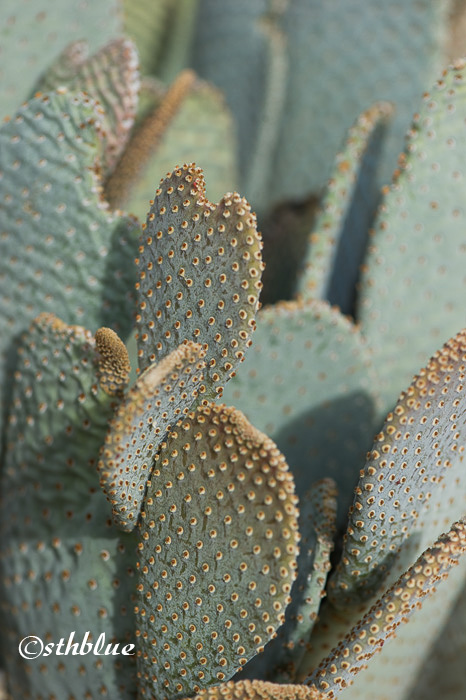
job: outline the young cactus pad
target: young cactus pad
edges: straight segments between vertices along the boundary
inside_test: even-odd
[[[333,549],[336,529],[337,492],[334,481],[327,478],[316,482],[302,500],[300,507],[299,530],[301,535],[298,562],[298,573],[291,592],[291,601],[286,610],[284,625],[278,630],[276,638],[268,644],[263,653],[253,658],[240,675],[250,678],[268,678],[285,683],[294,682],[300,661],[303,656],[317,618],[321,602],[324,597],[327,574],[330,569],[330,555]]]
[[[101,485],[111,503],[116,524],[125,531],[131,531],[136,524],[153,461],[154,456],[168,429],[175,423],[179,416],[188,411],[197,396],[205,390],[203,373],[205,352],[200,345],[191,342],[181,346],[156,365],[150,365],[132,387],[112,418],[98,466],[101,477]]]
[[[337,156],[321,207],[321,211],[314,225],[309,241],[309,249],[299,281],[298,294],[302,299],[327,299],[331,304],[339,307],[343,314],[353,313],[354,299],[361,261],[364,256],[369,228],[374,216],[379,197],[376,181],[377,168],[380,160],[380,152],[389,120],[393,113],[393,106],[388,103],[380,102],[363,112],[349,131],[343,149]]]
[[[117,206],[133,213],[144,220],[147,215],[150,201],[154,194],[154,185],[160,178],[160,174],[171,170],[174,163],[189,163],[195,159],[205,164],[205,174],[211,197],[218,198],[236,186],[236,170],[234,128],[230,114],[219,91],[211,85],[198,79],[194,71],[186,70],[181,73],[137,126],[123,156],[106,184],[106,196],[113,207]]]

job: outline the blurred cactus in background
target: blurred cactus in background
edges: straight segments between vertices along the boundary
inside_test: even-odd
[[[338,0],[322,3],[305,0],[158,0],[87,2],[7,2],[0,8],[2,124],[0,129],[1,469],[0,567],[1,657],[6,699],[45,700],[220,698],[462,700],[465,691],[466,485],[462,472],[466,439],[465,220],[466,86],[465,0]],[[119,654],[56,654],[53,645],[72,636],[74,642],[118,644]],[[28,636],[52,651],[27,659],[18,646]]]

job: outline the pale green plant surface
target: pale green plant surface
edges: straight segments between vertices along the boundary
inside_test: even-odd
[[[92,51],[95,51],[111,39],[116,38],[122,31],[122,19],[119,4],[116,0],[104,0],[97,2],[85,2],[77,3],[70,0],[41,0],[32,6],[25,0],[18,2],[6,0],[2,2],[0,39],[2,63],[0,71],[1,101],[0,114],[1,118],[14,114],[21,103],[28,98],[37,78],[70,43],[85,38],[89,43]]]
[[[93,30],[61,39],[25,78],[24,89],[43,91],[21,107],[19,96],[0,132],[0,282],[2,302],[2,476],[0,610],[2,622],[2,659],[12,700],[62,699],[171,700],[188,697],[414,700],[426,690],[460,700],[465,686],[454,665],[447,683],[438,669],[452,646],[439,650],[456,616],[464,616],[466,487],[464,481],[466,344],[461,300],[463,285],[464,124],[466,119],[465,62],[457,59],[423,98],[392,184],[377,193],[375,172],[384,173],[383,139],[392,107],[373,100],[392,99],[401,116],[414,110],[412,77],[426,89],[446,47],[448,3],[370,2],[362,15],[357,0],[320,7],[291,0],[218,5],[207,0],[191,3],[160,2],[125,7],[127,26],[141,48],[142,82],[132,41],[119,37],[94,52]],[[310,191],[319,191],[351,119],[355,122],[339,155],[305,254],[295,299],[259,308],[268,224],[281,201],[280,228],[292,200],[302,207],[300,226],[307,220]],[[53,642],[73,631],[79,637],[104,631],[114,643],[135,645],[136,656],[20,658],[18,640],[32,633]],[[281,289],[295,230],[282,231],[288,248],[273,250],[277,264],[268,284]],[[342,44],[355,18],[374,41]],[[194,74],[192,65],[223,88],[230,113],[219,91]],[[236,137],[240,153],[239,180],[234,155]],[[385,47],[396,60],[378,60]],[[144,85],[144,104],[137,103],[140,83]],[[258,234],[256,208],[266,229]],[[388,80],[394,92],[377,92]],[[232,191],[238,181],[248,198]],[[123,213],[126,206],[145,222]]]

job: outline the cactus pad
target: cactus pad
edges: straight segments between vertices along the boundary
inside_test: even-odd
[[[78,323],[84,319],[94,330],[101,325],[115,326],[123,336],[130,331],[132,316],[132,300],[130,291],[134,277],[132,262],[137,243],[134,220],[110,211],[100,195],[100,179],[95,171],[103,153],[103,144],[100,137],[100,111],[96,104],[85,95],[58,93],[35,99],[21,108],[15,118],[3,125],[0,131],[0,173],[3,196],[0,218],[0,296],[2,309],[1,332],[1,355],[7,353],[12,339],[26,328],[37,313],[44,311],[58,313],[67,323]],[[12,367],[10,358],[3,385],[7,384]]]
[[[327,700],[328,696],[314,687],[301,685],[285,684],[281,685],[279,684],[255,680],[252,681],[246,680],[236,682],[230,681],[223,684],[205,689],[196,695],[192,700]]]
[[[335,524],[337,507],[335,483],[330,479],[323,479],[314,484],[302,500],[299,522],[299,530],[301,534],[300,553],[297,561],[298,573],[291,592],[291,601],[286,610],[284,625],[280,628],[275,639],[268,643],[263,653],[257,656],[243,669],[242,677],[255,678],[264,678],[284,683],[295,681],[298,667],[307,645],[316,620],[322,598],[326,595],[325,590],[327,574],[330,569],[330,555],[333,549],[333,542],[336,532]]]
[[[106,185],[106,193],[109,200],[114,206],[123,207],[145,220],[150,202],[154,195],[154,186],[159,180],[161,174],[171,171],[174,163],[186,163],[195,159],[206,164],[205,176],[209,185],[209,190],[213,198],[220,198],[226,190],[230,190],[236,185],[236,173],[234,131],[230,115],[218,90],[197,78],[193,71],[185,70],[176,79],[156,107],[148,113],[136,130],[123,157]]]
[[[345,691],[345,696],[350,700],[372,700],[376,697],[389,697],[395,700],[414,699],[423,686],[419,681],[419,676],[424,673],[424,665],[429,657],[429,652],[435,654],[433,640],[437,639],[453,607],[459,592],[464,586],[466,579],[466,557],[462,556],[457,565],[451,567],[447,579],[440,579],[440,585],[435,593],[424,596],[419,600],[415,613],[410,616],[407,623],[397,626],[395,638],[390,638],[389,643],[380,644],[381,652],[372,657],[366,670],[355,677],[352,686]],[[463,684],[458,685],[458,679],[447,677],[450,669],[446,663],[440,670],[437,668],[438,677],[430,689],[433,693],[431,698],[436,700],[440,697],[450,700],[462,700]],[[464,678],[464,667],[459,664],[460,648],[455,648],[449,662],[457,663],[460,668],[459,678]],[[447,691],[454,684],[461,694],[450,696]],[[314,665],[318,666],[323,657],[328,656],[328,649],[333,647],[327,647],[324,654],[320,654]],[[435,674],[435,664],[429,671]],[[449,642],[452,646],[456,643],[450,638]],[[448,646],[443,648],[443,652],[447,653]],[[442,657],[441,653],[437,658],[437,663]],[[428,693],[422,697],[429,700]],[[372,600],[368,607],[375,605]],[[436,534],[434,541],[440,539]],[[307,673],[313,668],[308,666]],[[419,685],[419,691],[413,692]],[[430,540],[429,549],[433,546]],[[358,623],[355,618],[354,627]]]
[[[346,131],[361,112],[376,100],[389,100],[395,103],[397,110],[387,145],[388,162],[383,181],[388,180],[403,142],[403,137],[419,96],[441,67],[450,2],[437,2],[433,0],[335,0],[319,3],[306,0],[253,2],[234,0],[200,0],[196,35],[193,46],[193,65],[202,77],[214,83],[224,91],[238,125],[242,177],[248,178],[254,163],[258,146],[268,140],[269,162],[260,174],[264,181],[256,188],[268,195],[264,208],[287,200],[302,201],[312,192],[319,193],[330,174],[330,167]],[[348,41],[348,26],[353,32]]]
[[[463,587],[453,606],[450,616],[443,630],[428,654],[424,658],[414,686],[411,692],[411,700],[436,700],[442,696],[449,700],[461,700],[462,693],[464,688],[465,669],[462,661],[466,655],[466,601],[465,588]]]
[[[97,53],[89,57],[87,42],[79,41],[71,43],[49,68],[36,85],[33,92],[50,92],[62,85],[73,91],[82,90],[98,100],[104,111],[105,144],[102,167],[104,176],[112,171],[125,146],[135,119],[138,100],[138,91],[140,86],[137,55],[133,45],[128,39],[117,39],[110,42]]]
[[[228,679],[269,640],[284,619],[284,612],[295,575],[298,533],[296,500],[293,482],[284,458],[271,440],[251,426],[241,413],[234,409],[213,405],[201,407],[181,420],[156,457],[140,522],[138,605],[136,609],[140,687],[145,688],[142,697],[173,697],[197,691],[203,686]]]
[[[327,476],[335,479],[340,493],[339,522],[344,524],[360,468],[373,437],[377,380],[367,348],[357,328],[324,301],[305,302],[291,302],[269,307],[259,313],[253,344],[241,370],[225,389],[225,400],[237,406],[258,428],[271,436],[293,467],[298,493],[305,493],[314,481]]]
[[[150,184],[150,196],[146,197],[148,183],[143,183],[141,187],[137,187],[138,180],[140,182],[148,168],[148,162],[159,144],[163,139],[168,126],[192,88],[195,81],[195,74],[190,69],[181,73],[166,92],[156,103],[153,109],[149,109],[148,113],[131,140],[127,151],[106,184],[106,196],[113,207],[122,206],[131,200],[131,208],[140,204],[144,207],[143,218],[147,213],[148,201],[152,198],[154,185],[151,172],[147,174],[147,179],[152,180]],[[131,192],[136,185],[136,193]],[[144,194],[138,193],[141,188]]]
[[[352,684],[354,676],[367,667],[374,655],[382,651],[384,644],[396,636],[397,628],[402,624],[410,621],[411,615],[415,616],[422,605],[422,601],[435,592],[438,585],[443,588],[443,582],[466,551],[466,522],[464,519],[452,525],[449,532],[443,535],[428,549],[421,556],[379,600],[330,654],[306,679],[306,683],[312,683],[324,691],[336,693]]]
[[[323,479],[314,484],[303,500],[300,521],[300,530],[303,534],[298,561],[298,576],[292,591],[292,601],[286,612],[286,623],[280,636],[284,639],[282,654],[278,659],[282,672],[287,674],[291,680],[295,680],[297,670],[316,621],[322,599],[326,595],[325,590],[327,575],[330,570],[330,555],[333,550],[336,531],[337,491],[332,479]]]
[[[381,432],[377,435],[359,482],[351,512],[342,558],[335,575],[330,583],[329,597],[335,606],[345,608],[363,601],[375,593],[390,568],[404,541],[417,530],[427,528],[421,517],[433,495],[442,494],[442,480],[453,482],[462,460],[466,442],[466,416],[464,410],[464,387],[466,355],[466,329],[446,343],[415,378],[407,391],[403,392],[393,412],[388,415]]]
[[[172,0],[159,0],[155,3],[151,0],[139,0],[135,3],[131,0],[123,0],[122,4],[124,13],[124,29],[126,34],[132,37],[137,46],[141,67],[142,75],[154,74],[161,55],[162,46],[166,37],[167,22],[170,10],[174,4]]]
[[[286,101],[294,108],[286,111],[277,143],[273,182],[275,198],[303,197],[310,191],[319,191],[329,174],[329,169],[346,130],[362,111],[375,100],[390,100],[396,105],[396,113],[385,145],[386,165],[382,173],[383,183],[389,179],[418,98],[427,83],[433,80],[443,61],[448,15],[448,3],[428,0],[373,0],[369,3],[359,0],[335,0],[329,3],[310,3],[306,0],[290,1],[281,26],[288,37],[288,57],[290,68],[287,83]],[[348,27],[352,28],[352,39],[348,42]],[[312,31],[313,41],[308,40]]]
[[[423,365],[444,340],[466,325],[466,315],[464,305],[466,252],[465,235],[465,169],[466,61],[459,61],[446,71],[430,92],[426,94],[408,136],[406,152],[400,160],[400,169],[391,188],[387,190],[377,219],[364,266],[357,314],[363,332],[374,352],[382,380],[387,384],[384,394],[385,411],[394,407],[397,395],[410,381],[417,369]]]
[[[112,419],[98,466],[101,477],[101,485],[112,505],[115,522],[123,530],[130,531],[135,527],[152,466],[154,456],[169,427],[174,425],[181,415],[187,412],[200,392],[205,391],[203,383],[204,352],[199,344],[187,343],[172,352],[157,365],[152,365],[137,379]]]
[[[2,66],[0,70],[0,82],[1,98],[0,119],[15,112],[21,103],[26,100],[39,76],[69,43],[86,37],[93,52],[108,41],[121,33],[121,26],[118,3],[114,0],[104,0],[92,3],[77,3],[73,0],[35,0],[33,9],[28,0],[2,0],[0,11]]]
[[[218,86],[226,96],[227,102],[234,115],[238,133],[241,137],[238,145],[239,151],[240,172],[242,179],[246,178],[256,150],[258,135],[258,122],[263,113],[262,106],[266,91],[268,38],[261,25],[262,16],[266,10],[266,2],[252,3],[248,0],[239,0],[224,2],[220,5],[214,0],[200,0],[198,19],[193,45],[193,66],[200,76]]]
[[[251,342],[250,337],[255,325],[255,318],[261,286],[261,240],[256,228],[256,219],[247,202],[236,193],[225,195],[216,206],[206,199],[202,171],[193,165],[184,165],[160,182],[144,229],[137,263],[139,271],[138,293],[140,310],[137,317],[140,366],[143,370],[152,362],[158,360],[187,340],[201,343],[206,351],[206,375],[207,392],[221,393],[221,387],[233,373]]]
[[[35,700],[48,696],[84,700],[99,686],[112,698],[129,698],[134,681],[134,656],[100,657],[101,664],[83,664],[82,656],[68,655],[65,664],[58,663],[64,658],[53,654],[33,660],[23,660],[18,652],[18,644],[24,637],[35,634],[45,642],[57,642],[75,632],[75,641],[81,641],[87,631],[91,631],[93,642],[103,632],[108,640],[134,644],[132,611],[134,540],[126,536],[119,537],[112,524],[108,505],[98,486],[97,459],[113,409],[113,398],[99,386],[99,356],[91,333],[80,327],[67,325],[50,314],[41,314],[21,342],[14,381],[1,492],[9,494],[1,504],[1,608],[4,655],[13,697]]]
[[[394,109],[389,103],[381,102],[364,111],[349,131],[344,147],[337,156],[319,217],[314,225],[309,242],[309,249],[297,292],[304,299],[315,298],[326,299],[332,304],[337,305],[343,313],[352,313],[356,283],[359,273],[359,268],[367,242],[367,234],[374,215],[378,198],[376,175],[380,146],[386,131],[387,122]]]

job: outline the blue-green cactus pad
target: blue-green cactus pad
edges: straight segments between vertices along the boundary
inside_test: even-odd
[[[390,650],[400,625],[415,621],[425,600],[436,593],[437,586],[442,592],[445,587],[445,581],[458,562],[464,566],[464,555],[466,551],[466,520],[462,519],[452,525],[450,530],[444,534],[416,560],[414,564],[398,579],[357,623],[321,663],[306,677],[305,684],[314,684],[324,692],[332,692],[337,694],[353,684],[355,676],[360,672],[371,666],[380,653],[390,673],[383,686],[384,690],[390,687],[390,676],[395,670],[390,661]],[[348,693],[348,697],[374,697],[374,687],[370,695],[364,694],[364,679],[361,677],[362,693]],[[399,697],[395,685],[389,696]],[[390,642],[390,647],[385,654],[385,645]]]
[[[462,331],[444,345],[414,379],[409,387],[401,396],[393,412],[389,413],[380,433],[376,436],[356,489],[341,559],[329,586],[329,598],[334,606],[344,609],[359,605],[378,592],[404,542],[410,537],[424,534],[432,542],[432,529],[438,526],[442,507],[452,515],[456,507],[454,498],[448,499],[449,490],[458,495],[459,505],[463,513],[466,489],[458,483],[466,441],[465,383],[466,343],[466,331]]]
[[[91,333],[80,327],[67,325],[50,314],[43,314],[33,323],[21,342],[14,381],[6,444],[2,491],[4,495],[1,512],[1,586],[2,648],[11,691],[15,699],[41,700],[45,697],[86,699],[95,696],[96,688],[105,689],[108,696],[116,700],[130,700],[134,689],[134,656],[102,657],[51,654],[27,661],[18,654],[18,643],[30,634],[55,644],[75,631],[75,641],[81,641],[88,630],[94,642],[104,632],[108,642],[134,643],[134,620],[132,615],[134,540],[114,529],[110,509],[100,488],[96,468],[98,456],[114,406],[114,399],[99,386],[99,356]]]
[[[331,165],[347,130],[362,111],[376,100],[387,100],[395,103],[397,110],[386,149],[388,158],[383,181],[388,181],[403,143],[403,137],[419,96],[441,68],[444,56],[450,2],[433,0],[333,0],[329,2],[258,0],[223,0],[200,0],[197,30],[193,45],[193,64],[199,74],[222,89],[237,121],[241,138],[240,153],[241,173],[247,183],[266,196],[260,202],[260,210],[287,200],[297,201],[321,190],[330,174]],[[258,170],[256,164],[259,154],[263,169]],[[248,181],[252,169],[256,176]]]
[[[298,286],[297,293],[304,299],[326,299],[333,305],[337,305],[343,313],[352,313],[354,304],[360,264],[364,255],[370,226],[374,217],[379,198],[376,176],[380,158],[380,150],[386,131],[387,123],[393,111],[390,103],[377,103],[361,114],[349,131],[343,148],[337,156],[320,211],[309,238],[309,247]]]
[[[160,176],[172,171],[174,163],[189,163],[195,160],[202,163],[210,195],[214,201],[221,198],[224,192],[231,191],[236,185],[237,176],[235,142],[235,132],[230,113],[219,90],[197,78],[194,72],[186,70],[180,73],[155,108],[150,111],[138,126],[121,160],[106,187],[106,192],[112,204],[131,212],[142,219],[146,218]]]
[[[77,41],[70,44],[47,69],[34,88],[34,92],[50,92],[63,85],[74,91],[81,90],[98,100],[104,111],[102,116],[105,146],[101,166],[104,176],[112,171],[126,145],[130,132],[135,120],[140,85],[137,52],[131,41],[120,38],[111,41],[95,54],[89,56],[89,47],[87,41]]]
[[[160,182],[141,238],[140,253],[137,259],[139,278],[137,286],[139,307],[137,319],[139,362],[142,371],[151,363],[164,357],[186,340],[200,343],[206,351],[206,390],[215,395],[234,372],[251,342],[250,337],[255,326],[255,315],[258,308],[263,265],[261,257],[262,242],[256,228],[256,218],[246,200],[235,193],[227,193],[216,206],[207,200],[202,171],[194,165],[183,165]]]
[[[101,325],[115,327],[124,338],[131,330],[133,309],[132,288],[135,278],[133,260],[137,248],[136,221],[119,213],[111,212],[101,196],[101,183],[97,168],[104,152],[100,129],[102,114],[97,104],[84,94],[73,95],[65,90],[35,99],[21,108],[15,117],[3,125],[0,131],[0,186],[1,196],[0,223],[0,299],[1,303],[0,348],[3,359],[15,335],[25,330],[34,316],[41,312],[56,312],[67,324],[84,322],[95,331]],[[2,376],[3,392],[9,379]]]
[[[167,431],[184,414],[188,412],[198,395],[205,391],[203,370],[205,366],[203,358],[205,353],[199,344],[187,343],[172,352],[157,365],[153,364],[137,379],[118,408],[110,424],[98,465],[101,478],[101,485],[111,504],[116,524],[125,531],[130,531],[135,527],[151,471],[155,454]]]
[[[385,386],[383,393],[385,412],[394,406],[399,393],[442,343],[466,325],[466,311],[464,307],[466,254],[466,168],[466,62],[461,60],[444,72],[440,80],[424,98],[419,110],[415,116],[398,172],[393,184],[386,192],[374,229],[364,264],[357,313],[363,334],[374,351],[374,358]]]
[[[226,680],[264,646],[282,622],[295,576],[298,534],[297,511],[293,479],[283,456],[272,441],[253,427],[238,410],[221,405],[210,404],[199,408],[181,420],[158,454],[148,487],[140,524],[138,601],[136,609],[138,652],[138,674],[142,697],[172,698],[189,694],[213,683]]]
[[[328,573],[330,569],[330,557],[334,544],[337,503],[337,494],[334,481],[330,479],[323,479],[314,484],[302,500],[300,506],[299,530],[301,535],[298,561],[298,573],[291,592],[291,603],[287,606],[284,625],[277,631],[277,637],[268,644],[262,654],[256,656],[242,671],[240,677],[259,678],[287,683],[295,681],[300,662],[303,656],[317,618],[321,602],[325,595],[325,587]]]
[[[304,494],[314,481],[327,476],[335,479],[340,494],[339,523],[344,523],[365,455],[371,444],[375,429],[374,416],[377,412],[377,376],[373,368],[370,354],[358,330],[353,323],[323,301],[283,303],[266,308],[259,313],[252,346],[238,374],[225,388],[225,400],[237,406],[260,429],[269,434],[283,452],[294,473],[299,495]]]
[[[141,67],[142,75],[154,74],[161,55],[163,45],[167,32],[167,21],[173,4],[172,0],[158,0],[154,2],[150,0],[139,0],[135,2],[131,0],[122,0],[124,28],[125,34],[129,35],[136,44]]]

